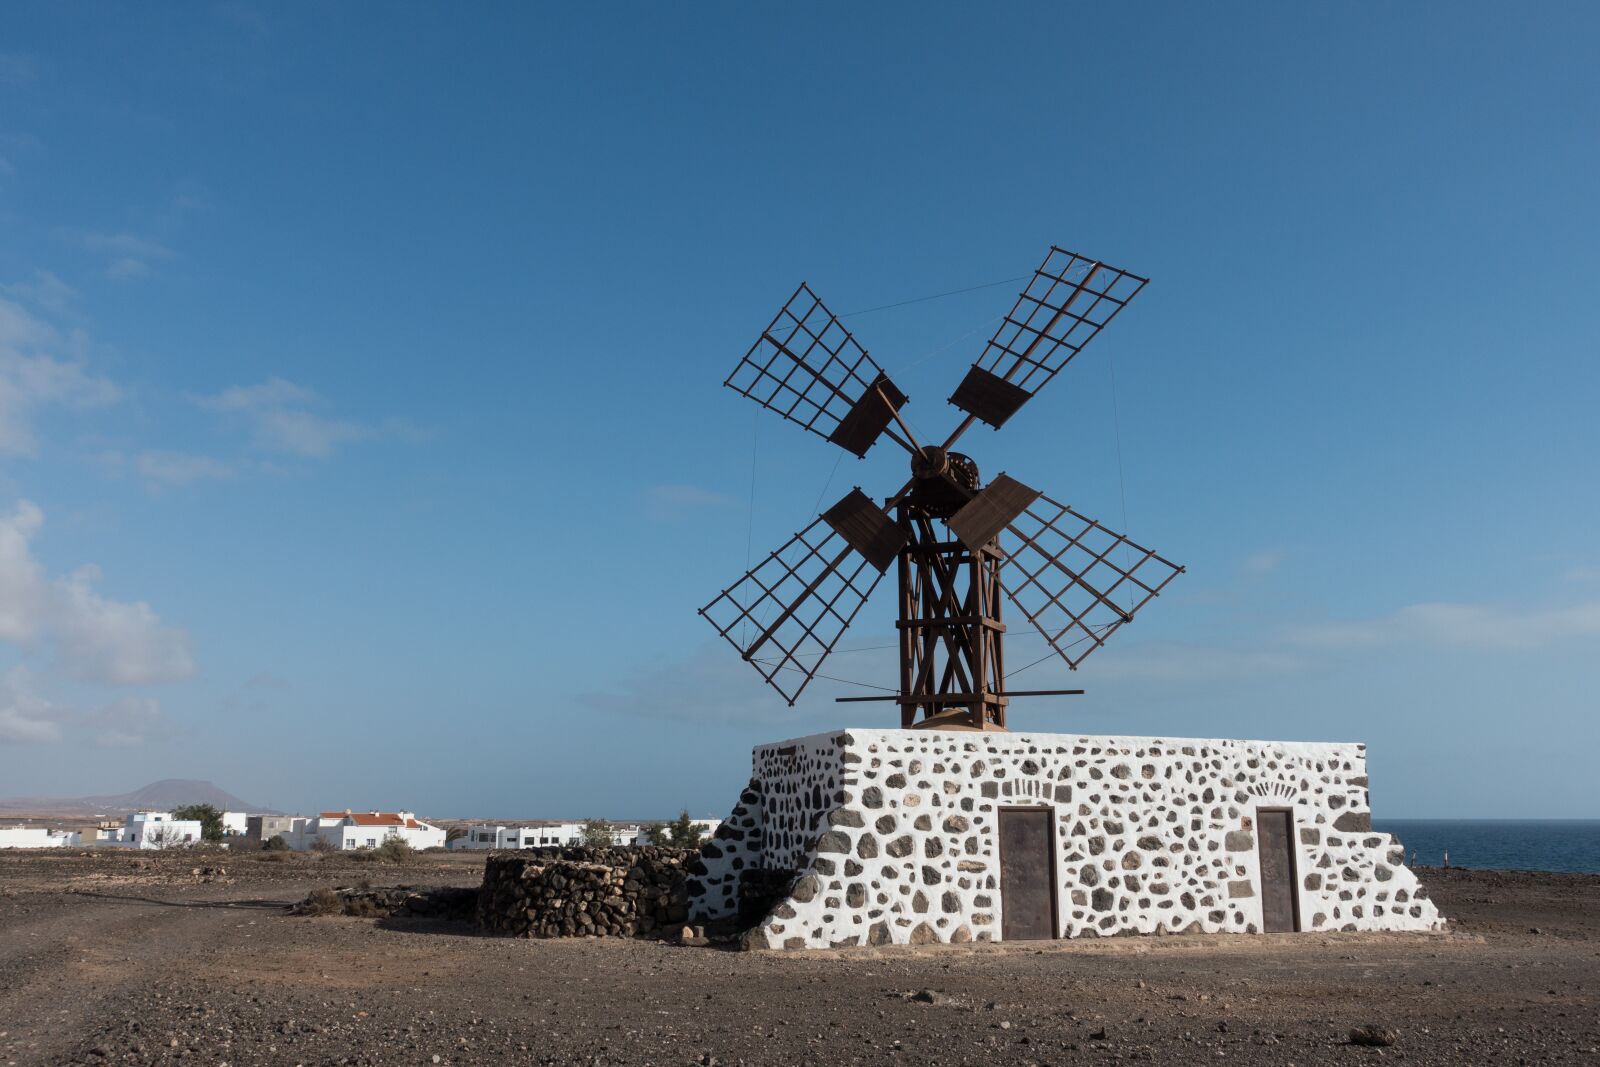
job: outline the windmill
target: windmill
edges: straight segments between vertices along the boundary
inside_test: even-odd
[[[891,566],[898,574],[899,687],[897,696],[841,699],[896,701],[902,725],[1004,730],[1009,698],[1075,693],[1082,690],[1007,691],[1003,606],[1009,599],[1073,670],[1184,569],[1002,472],[984,485],[973,459],[952,449],[977,420],[998,430],[1139,293],[1149,279],[1053,246],[949,400],[965,416],[942,444],[920,443],[899,413],[909,400],[806,283],[802,283],[723,384],[860,458],[885,437],[910,453],[911,478],[880,505],[856,487],[699,612],[792,706]]]

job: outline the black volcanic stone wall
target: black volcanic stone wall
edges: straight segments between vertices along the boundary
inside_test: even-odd
[[[582,936],[643,936],[687,920],[686,866],[697,857],[697,850],[652,847],[634,848],[571,848],[536,849],[489,855],[477,900],[477,922],[486,932],[503,936],[543,938]]]

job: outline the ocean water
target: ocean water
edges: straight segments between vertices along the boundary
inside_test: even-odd
[[[1447,851],[1450,865],[1461,867],[1600,873],[1600,820],[1429,820],[1373,818],[1374,830],[1396,835],[1405,847],[1407,864],[1412,863],[1413,850],[1419,865],[1440,866]]]

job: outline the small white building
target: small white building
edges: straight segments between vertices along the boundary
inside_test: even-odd
[[[1392,836],[1372,829],[1365,745],[1357,744],[917,729],[849,729],[756,747],[751,780],[688,881],[691,923],[737,915],[750,869],[799,874],[782,900],[744,938],[745,947],[799,949],[871,945],[1187,934],[1438,930],[1445,923]]]
[[[452,850],[512,850],[545,847],[566,847],[582,845],[584,824],[576,822],[560,822],[518,826],[479,824],[468,827],[465,835],[448,842]],[[608,824],[609,842],[614,847],[650,845],[649,825],[614,823]],[[691,822],[700,832],[703,840],[708,840],[722,821],[717,819],[696,819]]]
[[[572,847],[582,844],[583,823],[575,822],[542,822],[528,825],[510,826],[483,824],[470,826],[465,835],[450,842],[450,848],[460,850],[513,850],[546,847]],[[639,828],[631,826],[613,826],[610,831],[613,845],[633,844]]]
[[[421,821],[412,812],[353,812],[348,810],[341,812],[323,812],[313,819],[296,819],[293,832],[285,839],[296,850],[312,849],[318,840],[326,841],[328,847],[339,851],[378,847],[391,837],[400,838],[416,849],[444,847],[446,834],[443,829]]]
[[[619,824],[613,823],[608,826],[611,837],[611,845],[618,847],[631,846],[636,844],[645,830],[637,824]],[[580,841],[581,839],[581,826],[580,828]]]
[[[717,819],[690,819],[691,824],[700,834],[702,842],[709,840],[723,820]],[[646,846],[652,843],[649,837],[651,826],[647,825],[638,829],[637,833],[629,843],[638,846]]]
[[[18,848],[29,849],[78,846],[79,842],[78,833],[53,830],[41,827],[18,827],[0,828],[0,849],[11,849]]]
[[[223,811],[221,817],[224,837],[241,836],[247,834],[249,813],[241,812]]]
[[[199,820],[176,820],[169,812],[146,811],[132,813],[128,815],[117,843],[124,847],[149,850],[157,850],[178,847],[192,847],[201,843],[203,839],[202,826]]]
[[[575,827],[563,825],[551,826],[509,826],[482,824],[469,827],[465,835],[450,842],[450,848],[460,850],[514,850],[557,845],[564,846],[570,843],[575,833]]]

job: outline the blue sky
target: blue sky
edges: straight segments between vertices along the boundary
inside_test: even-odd
[[[203,777],[276,808],[404,806],[441,816],[720,815],[745,779],[752,744],[847,725],[889,725],[883,706],[832,703],[855,687],[817,684],[790,710],[695,616],[695,609],[853,484],[882,495],[903,481],[903,459],[883,448],[858,463],[719,385],[800,279],[842,313],[983,284],[961,295],[850,317],[856,335],[913,399],[906,416],[930,438],[954,422],[944,401],[1019,286],[1053,241],[1153,278],[1130,309],[1000,434],[978,428],[964,442],[987,474],[1004,469],[1189,566],[1188,573],[1074,675],[1045,663],[1022,676],[1034,687],[1081,684],[1088,696],[1017,705],[1014,728],[1368,741],[1379,816],[1600,816],[1593,776],[1600,653],[1600,369],[1597,14],[1590,5],[1286,8],[844,5],[781,12],[741,6],[255,6],[233,2],[210,9],[61,4],[6,12],[0,49],[0,794],[117,792],[162,776]],[[893,633],[886,587],[841,646],[871,650]],[[827,672],[886,685],[893,666],[881,650],[840,653]],[[1013,663],[1043,643],[1015,637]]]

